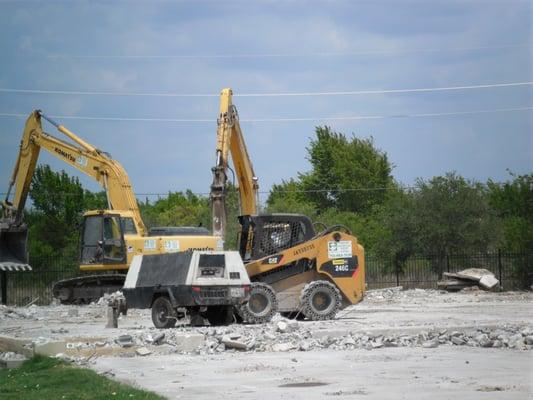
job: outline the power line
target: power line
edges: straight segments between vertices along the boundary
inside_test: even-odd
[[[528,111],[533,110],[533,106],[527,106],[525,107],[488,109],[457,111],[446,112],[424,113],[398,114],[386,115],[339,116],[323,117],[278,118],[270,118],[240,119],[240,122],[252,123],[283,122],[301,122],[324,121],[346,121],[369,120],[415,118],[438,117],[479,114]],[[193,119],[171,118],[146,118],[112,117],[82,116],[62,115],[52,115],[49,117],[59,119],[84,120],[119,121],[138,122],[166,122],[189,123],[216,123],[217,119]],[[18,113],[0,113],[0,117],[10,117],[23,118],[28,116],[28,114]]]
[[[483,46],[463,47],[441,48],[403,49],[386,49],[355,51],[337,52],[279,53],[258,53],[236,54],[192,54],[140,55],[105,55],[91,54],[87,55],[63,54],[53,54],[47,55],[47,58],[60,59],[157,59],[241,59],[264,58],[294,58],[317,57],[337,57],[367,55],[414,53],[448,52],[452,52],[485,50],[519,48],[531,48],[530,44],[519,44],[517,45]]]
[[[357,192],[380,191],[398,190],[396,187],[368,187],[366,188],[331,188],[291,190],[276,190],[276,193],[318,193],[341,192]],[[182,191],[158,193],[157,192],[139,193],[134,193],[135,196],[167,196],[179,193],[186,194],[187,190]],[[62,192],[56,192],[53,194],[49,193],[48,196],[53,197],[57,195],[64,196],[84,196],[85,194]],[[210,195],[210,192],[191,192],[193,195],[202,196]],[[272,193],[272,190],[268,191],[258,191],[257,194],[268,194]],[[414,186],[401,186],[401,188],[406,189],[414,188]],[[0,196],[5,196],[8,192],[0,192]],[[100,192],[90,192],[93,194],[97,194]]]
[[[422,88],[392,89],[343,91],[323,92],[307,92],[263,93],[242,93],[232,95],[235,97],[281,97],[304,96],[308,97],[313,96],[336,96],[359,95],[390,94],[431,92],[454,91],[510,87],[528,86],[533,85],[533,81],[525,81],[523,82],[514,82],[455,86]],[[218,94],[167,93],[143,92],[119,92],[95,91],[46,90],[34,89],[6,88],[0,88],[0,92],[9,93],[32,94],[63,95],[102,96],[143,97],[180,97],[187,98],[218,97]]]

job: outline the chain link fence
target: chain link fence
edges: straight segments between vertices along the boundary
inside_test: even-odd
[[[406,288],[437,288],[437,282],[442,279],[442,272],[456,272],[468,268],[483,268],[493,272],[500,282],[500,290],[513,290],[528,289],[533,282],[533,252],[507,252],[499,251],[488,253],[477,253],[457,255],[450,255],[442,257],[434,256],[421,256],[411,257],[404,262],[399,263],[392,259],[385,259],[367,255],[365,262],[367,289],[374,289],[395,286],[402,286]],[[57,281],[81,275],[79,269],[78,261],[71,259],[51,258],[49,259],[30,260],[31,265],[40,265],[39,269],[21,272],[7,271],[0,272],[0,280],[1,304],[25,306],[32,304],[45,305],[52,301],[52,284]]]

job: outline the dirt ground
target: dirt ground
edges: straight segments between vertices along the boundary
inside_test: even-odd
[[[234,325],[227,327],[180,327],[163,331],[153,329],[148,310],[133,310],[119,320],[119,329],[106,329],[105,305],[0,308],[0,336],[14,338],[28,338],[37,343],[55,342],[64,345],[64,357],[125,382],[157,392],[169,398],[201,399],[216,394],[218,398],[243,399],[284,398],[288,399],[349,398],[376,399],[400,398],[415,399],[419,398],[448,399],[458,396],[470,399],[524,399],[533,396],[533,312],[531,292],[490,293],[479,291],[448,293],[431,290],[383,290],[370,292],[362,303],[342,311],[336,320],[320,322],[276,320],[269,324],[256,326]],[[117,339],[124,334],[131,343],[125,346]],[[164,332],[166,337],[156,344],[153,338]]]

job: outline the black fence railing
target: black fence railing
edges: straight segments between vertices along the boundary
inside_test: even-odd
[[[469,268],[481,268],[489,270],[500,280],[500,290],[516,290],[529,288],[532,282],[533,274],[533,252],[508,252],[498,251],[496,252],[438,256],[414,256],[403,262],[396,262],[392,259],[383,259],[372,257],[366,257],[366,280],[369,289],[380,288],[392,286],[402,286],[406,288],[436,288],[438,281],[442,279],[443,272],[456,272]]]
[[[402,286],[406,288],[437,288],[437,282],[442,279],[442,272],[454,272],[469,268],[483,268],[493,272],[500,282],[500,290],[516,290],[529,288],[533,281],[533,252],[512,253],[499,251],[488,253],[477,253],[439,257],[433,256],[420,256],[412,257],[402,263],[395,263],[394,260],[367,256],[365,262],[366,281],[368,289],[372,289],[396,286]],[[51,288],[54,282],[80,275],[79,266],[77,260],[52,258],[35,260],[33,264],[40,267],[32,271],[15,272],[11,271],[0,272],[0,299],[3,304],[24,306],[30,304],[47,305],[53,300]]]

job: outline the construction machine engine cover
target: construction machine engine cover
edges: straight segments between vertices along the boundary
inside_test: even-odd
[[[122,290],[126,300],[128,308],[150,308],[154,300],[161,295],[167,296],[174,307],[184,307],[222,305],[236,305],[244,303],[247,299],[250,286],[250,281],[239,253],[235,251],[186,251],[181,252],[151,255],[136,255],[131,264]]]

